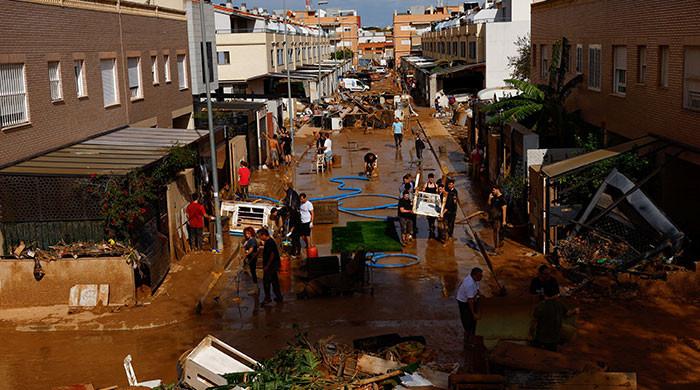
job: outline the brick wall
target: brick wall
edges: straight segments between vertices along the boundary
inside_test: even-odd
[[[552,0],[532,5],[532,43],[537,47],[537,57],[532,69],[532,75],[536,82],[543,82],[540,76],[541,45],[547,45],[551,57],[551,44],[565,36],[569,40],[572,50],[571,60],[575,62],[575,49],[577,44],[583,45],[583,68],[584,80],[569,100],[572,107],[580,108],[586,121],[628,138],[634,138],[647,134],[654,134],[696,147],[700,147],[700,112],[683,109],[684,49],[689,46],[700,46],[700,2],[673,0],[662,2],[647,0]],[[624,97],[613,93],[613,46],[627,46],[627,91]],[[602,45],[601,60],[602,83],[600,92],[588,90],[588,47],[591,43]],[[669,45],[669,84],[667,88],[659,86],[659,45]],[[638,49],[641,44],[647,47],[647,63],[646,80],[644,84],[638,83]],[[575,68],[572,62],[572,76]]]
[[[0,167],[113,129],[153,118],[159,127],[172,127],[172,112],[191,105],[192,99],[190,90],[180,91],[178,87],[176,52],[187,53],[187,40],[186,21],[168,19],[47,5],[10,0],[0,2],[0,13],[4,20],[0,42],[0,63],[24,63],[30,124],[14,128],[0,130]],[[117,58],[120,105],[104,108],[102,82],[100,71],[100,58]],[[143,94],[143,100],[131,102],[129,98],[126,62],[127,52],[131,55],[140,54]],[[63,101],[55,103],[51,101],[48,76],[48,61],[60,61]],[[76,92],[73,64],[76,58],[85,59],[87,96],[79,99]],[[150,70],[152,50],[159,58],[160,86],[153,86]],[[172,83],[165,84],[163,72],[163,55],[167,50],[170,54]]]

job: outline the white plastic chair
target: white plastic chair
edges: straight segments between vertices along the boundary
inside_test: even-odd
[[[147,381],[143,382],[138,382],[132,364],[132,359],[131,355],[127,355],[124,360],[124,367],[128,381],[130,386],[138,386],[147,387],[152,389],[160,386],[162,381],[160,379]]]
[[[315,164],[315,169],[316,173],[320,173],[319,172],[323,173],[325,170],[325,154],[318,154],[316,155]]]

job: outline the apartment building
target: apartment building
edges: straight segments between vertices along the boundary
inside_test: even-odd
[[[515,43],[519,38],[527,36],[530,32],[530,7],[532,0],[493,0],[479,2],[465,3],[465,9],[461,14],[451,19],[435,24],[432,31],[423,34],[423,55],[437,60],[460,61],[469,64],[484,63],[484,88],[497,88],[505,85],[504,80],[511,78],[511,70],[508,65],[508,58],[517,56],[518,49]]]
[[[569,99],[572,109],[578,109],[585,121],[604,130],[608,144],[616,144],[622,141],[649,135],[669,142],[685,151],[662,169],[653,189],[662,209],[688,233],[700,231],[700,225],[696,217],[700,209],[691,199],[697,192],[700,179],[700,91],[700,3],[674,0],[661,3],[649,0],[618,0],[614,1],[594,0],[574,2],[563,0],[547,0],[532,5],[532,77],[535,82],[546,82],[554,44],[565,36],[570,44],[569,78],[582,73],[583,79]],[[672,157],[662,152],[657,158],[659,162],[667,161]],[[663,149],[674,156],[679,149]]]
[[[374,28],[369,28],[365,29],[360,29],[358,41],[358,59],[361,60],[363,59],[371,61],[376,61],[393,59],[394,53],[393,33],[389,30],[382,30]]]
[[[215,6],[217,60],[220,89],[221,94],[242,97],[278,97],[287,94],[286,75],[288,66],[295,86],[294,95],[299,98],[314,99],[318,96],[318,84],[319,62],[321,66],[321,96],[329,96],[337,87],[337,80],[341,72],[341,64],[327,60],[332,51],[328,37],[323,35],[319,36],[319,29],[297,22],[288,23],[286,35],[283,19],[258,10],[251,10],[220,6]],[[285,53],[285,39],[288,45]]]
[[[413,6],[403,13],[399,13],[395,11],[393,18],[394,46],[395,57],[397,66],[400,64],[400,58],[411,54],[412,48],[418,48],[421,44],[421,35],[426,32],[430,31],[433,22],[440,21],[449,18],[454,13],[459,12],[461,8],[459,6],[437,7]]]
[[[320,9],[320,21],[321,27],[328,36],[330,40],[330,44],[336,51],[345,48],[350,50],[353,54],[353,65],[358,63],[359,32],[361,25],[361,19],[356,10],[352,10],[330,9],[326,10]],[[291,13],[292,19],[308,25],[317,26],[319,23],[319,10],[306,9],[308,10],[294,11]]]
[[[74,0],[51,2],[36,0],[7,0],[0,2],[0,13],[4,21],[0,43],[0,167],[9,166],[18,162],[125,126],[170,128],[187,126],[192,112],[192,106],[186,13],[180,10],[158,9],[154,6],[127,2],[116,3]]]

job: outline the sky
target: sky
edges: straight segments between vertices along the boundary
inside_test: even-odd
[[[404,13],[410,6],[417,5],[436,5],[440,0],[328,0],[328,4],[322,7],[327,8],[356,9],[361,17],[362,26],[375,26],[384,27],[392,24],[392,20],[394,9]],[[233,0],[234,6],[240,6],[241,3],[246,3],[248,8],[261,7],[270,10],[284,9],[283,4],[283,0]],[[305,0],[286,0],[288,9],[304,9],[305,5]],[[461,3],[457,0],[443,0],[443,4],[448,5],[456,5]],[[312,8],[316,8],[317,0],[311,0]],[[225,0],[214,0],[218,2],[225,2]]]

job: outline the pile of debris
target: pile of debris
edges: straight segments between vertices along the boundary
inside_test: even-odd
[[[391,334],[371,338],[356,340],[352,346],[336,342],[332,337],[312,343],[303,335],[298,335],[294,343],[279,351],[271,358],[254,364],[244,355],[240,355],[239,361],[247,360],[248,369],[220,375],[227,382],[213,388],[217,390],[244,389],[325,389],[329,388],[356,389],[423,387],[439,389],[448,389],[449,376],[457,371],[459,364],[439,364],[435,362],[437,354],[425,345],[425,339],[421,337],[407,337],[403,338],[396,334]],[[197,348],[188,359],[198,361]],[[181,383],[191,386],[187,378],[181,378]],[[210,377],[210,382],[219,383],[220,378]],[[187,361],[181,362],[187,372]],[[210,337],[215,342],[221,342]]]
[[[127,245],[113,240],[99,242],[77,242],[68,244],[63,241],[51,246],[46,250],[38,247],[36,243],[32,243],[28,245],[22,240],[17,246],[12,248],[12,258],[19,259],[32,259],[42,261],[56,261],[65,258],[69,258],[76,259],[82,257],[127,257],[133,260],[138,260],[140,257],[135,249]]]

